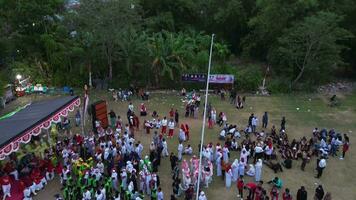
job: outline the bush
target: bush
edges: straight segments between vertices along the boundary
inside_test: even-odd
[[[256,65],[247,65],[247,66],[238,70],[236,75],[235,76],[235,88],[236,86],[237,90],[248,91],[253,91],[257,90],[261,83],[262,83],[263,77],[260,67]]]
[[[285,79],[276,78],[276,79],[267,80],[266,83],[267,90],[272,94],[279,93],[289,93],[291,91],[290,88],[290,81],[288,81]]]

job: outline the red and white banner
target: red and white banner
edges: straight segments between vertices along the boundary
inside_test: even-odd
[[[68,116],[68,113],[74,111],[75,107],[79,107],[80,103],[80,98],[78,98],[64,108],[60,110],[41,122],[41,123],[33,127],[29,130],[27,131],[23,134],[14,139],[8,144],[0,149],[0,160],[4,160],[5,159],[7,155],[11,154],[13,152],[18,151],[19,148],[21,143],[28,144],[26,143],[30,142],[32,135],[36,136],[40,134],[43,128],[44,129],[48,129],[51,127],[51,123],[54,122],[58,122],[62,119],[60,118]]]

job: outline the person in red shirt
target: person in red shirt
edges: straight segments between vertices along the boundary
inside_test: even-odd
[[[169,113],[170,118],[173,118],[175,113],[172,107]]]
[[[285,200],[292,200],[292,195],[291,197],[290,190],[287,188],[286,187],[284,194],[283,192],[282,199]]]
[[[271,200],[278,200],[279,196],[279,191],[276,185],[273,185],[273,186],[270,193]]]
[[[246,198],[251,200],[253,199],[255,190],[257,186],[254,182],[250,182],[246,184],[244,188],[248,190],[249,192],[248,198]]]
[[[3,194],[3,199],[6,199],[6,197],[11,197],[11,188],[10,177],[7,175],[5,175],[0,178],[0,182],[2,186]]]
[[[185,124],[185,132],[186,140],[188,141],[190,137],[189,127],[188,124]]]
[[[141,103],[140,111],[140,115],[142,116],[146,116],[147,114],[147,109],[145,105],[143,104],[145,103]]]
[[[139,130],[139,124],[140,124],[138,116],[134,114],[133,120],[134,122],[134,124],[137,130]]]
[[[264,198],[262,198],[263,196],[263,189],[262,184],[263,186],[263,181],[259,181],[259,182],[255,190],[255,200],[260,200]]]
[[[342,149],[343,153],[342,151],[342,157],[340,157],[341,160],[344,159],[346,153],[349,149],[349,137],[345,134],[344,133],[344,138],[345,140],[343,146],[343,151]]]
[[[244,182],[243,177],[241,174],[237,181],[237,184],[238,194],[239,192],[238,196],[239,198],[243,199],[243,194]]]

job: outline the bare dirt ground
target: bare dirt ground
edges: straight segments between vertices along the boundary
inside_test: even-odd
[[[305,95],[272,96],[268,97],[252,96],[247,96],[247,102],[243,110],[237,110],[227,101],[220,101],[218,97],[214,95],[209,95],[209,100],[219,113],[221,111],[226,112],[229,123],[236,124],[241,128],[245,127],[250,113],[255,113],[259,118],[261,123],[262,115],[264,111],[269,111],[269,124],[267,130],[268,132],[272,124],[274,124],[279,127],[281,117],[286,116],[287,121],[286,126],[289,137],[298,139],[303,136],[311,137],[313,128],[317,127],[330,129],[335,128],[338,132],[347,133],[350,137],[350,150],[343,161],[332,157],[327,162],[327,166],[322,177],[319,179],[314,178],[315,174],[316,161],[314,157],[307,166],[304,172],[299,169],[301,161],[293,161],[293,168],[277,174],[283,180],[284,186],[280,193],[282,193],[287,186],[291,191],[294,197],[301,185],[305,186],[308,192],[308,199],[312,199],[316,185],[322,184],[326,192],[331,192],[334,200],[351,200],[356,199],[356,190],[353,188],[356,183],[356,162],[354,158],[356,154],[356,149],[353,145],[356,140],[354,136],[356,129],[356,94],[343,97],[341,106],[337,108],[330,108],[325,101],[326,97],[315,94]],[[159,94],[153,95],[148,102],[145,103],[150,113],[155,109],[161,117],[167,115],[171,107],[179,110],[180,116],[180,121],[189,124],[191,128],[191,140],[183,145],[192,144],[194,152],[198,153],[198,147],[202,124],[202,108],[198,119],[184,118],[184,104],[178,95],[170,93],[168,94]],[[208,189],[204,188],[209,200],[222,199],[236,199],[237,191],[235,183],[229,190],[225,188],[225,183],[221,178],[215,177]],[[159,175],[161,179],[161,186],[165,195],[165,199],[169,199],[169,197],[172,192],[171,186],[170,167],[169,158],[164,158],[159,169]],[[105,92],[96,92],[91,94],[91,102],[101,99],[108,100],[109,107],[126,119],[126,114],[128,102],[113,102],[109,94]],[[40,200],[53,199],[53,195],[60,192],[60,187],[58,181],[53,181],[33,199]],[[205,138],[205,143],[212,142],[217,144],[220,127],[214,127],[214,129],[206,129]],[[146,135],[142,130],[135,133],[135,137],[142,142],[146,152],[153,135]],[[264,165],[262,175],[262,179],[266,182],[277,175]],[[177,152],[178,139],[175,134],[174,138],[168,141],[169,151]],[[133,102],[136,112],[141,101],[134,98]],[[231,154],[230,162],[238,157],[239,153],[235,152]],[[26,100],[14,102],[13,105],[22,105]],[[246,183],[254,180],[251,178],[245,177]],[[270,186],[264,185],[265,189],[270,190]],[[140,117],[141,124],[145,120]],[[11,110],[11,103],[8,109]],[[43,97],[37,97],[38,100]],[[185,157],[187,160],[191,157]]]

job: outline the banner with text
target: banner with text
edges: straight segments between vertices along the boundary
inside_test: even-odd
[[[204,74],[182,74],[182,81],[187,82],[205,82],[206,80],[206,75]]]
[[[227,84],[233,84],[234,82],[234,75],[224,74],[212,74],[211,76],[210,74],[209,81],[210,83],[214,83]]]

